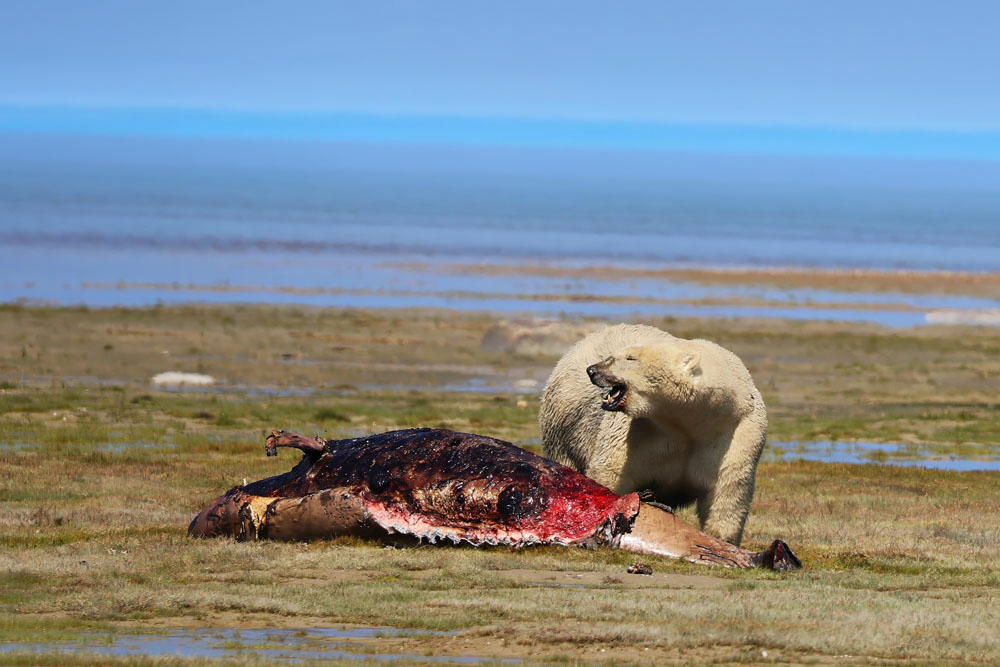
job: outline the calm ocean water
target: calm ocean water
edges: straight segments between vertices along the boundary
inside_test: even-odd
[[[698,298],[719,293],[692,285],[630,283],[615,287],[598,280],[566,284],[566,279],[455,276],[434,268],[454,263],[532,263],[635,266],[775,266],[1000,271],[1000,185],[994,165],[748,158],[512,150],[202,142],[0,137],[0,301],[31,299],[100,305],[186,300],[293,300],[338,305],[466,305],[470,291],[502,298],[530,293],[620,293],[661,298]],[[997,307],[996,301],[935,299],[919,307]],[[239,292],[191,292],[187,285],[253,287]],[[783,292],[777,298],[837,300],[843,295]],[[328,294],[296,297],[273,289],[324,288]],[[176,289],[126,287],[140,283],[177,284]],[[399,266],[415,262],[425,265],[419,272]],[[754,290],[736,296],[776,297]]]

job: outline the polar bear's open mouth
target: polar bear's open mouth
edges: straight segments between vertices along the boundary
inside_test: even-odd
[[[602,409],[610,411],[618,409],[625,400],[627,393],[627,385],[623,384],[614,384],[605,391],[601,405]]]

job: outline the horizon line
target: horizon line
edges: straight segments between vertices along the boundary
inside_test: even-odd
[[[413,143],[518,147],[649,150],[671,150],[755,154],[860,157],[1000,159],[1000,130],[971,130],[863,127],[792,123],[750,124],[686,121],[611,120],[351,111],[262,110],[169,106],[115,106],[0,103],[0,134],[111,135],[161,138],[343,141],[363,143]]]

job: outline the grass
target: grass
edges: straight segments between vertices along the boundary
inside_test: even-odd
[[[0,593],[0,642],[74,640],[92,631],[131,634],[138,628],[199,627],[315,627],[349,624],[455,631],[459,635],[373,638],[364,650],[389,653],[515,657],[539,661],[725,662],[761,660],[761,650],[783,661],[896,659],[921,661],[1000,660],[1000,641],[989,632],[1000,612],[995,592],[1000,584],[1000,474],[798,462],[762,464],[745,541],[756,548],[779,536],[792,543],[807,567],[792,575],[714,570],[651,557],[655,576],[637,585],[625,569],[636,557],[608,550],[429,547],[395,549],[357,539],[301,544],[188,540],[186,524],[210,499],[237,483],[288,470],[297,459],[286,451],[276,459],[263,456],[263,435],[273,427],[343,437],[401,427],[431,425],[495,435],[537,449],[537,399],[511,389],[510,378],[544,380],[555,358],[482,353],[477,343],[494,320],[487,315],[438,312],[340,311],[235,306],[97,310],[7,307],[0,318]],[[998,335],[991,329],[938,328],[898,331],[843,324],[679,320],[654,322],[684,337],[710,337],[743,356],[768,401],[773,440],[859,439],[907,442],[959,455],[989,451],[999,442],[995,398],[987,379],[999,376]],[[162,370],[199,370],[223,379],[225,387],[210,391],[160,391],[147,378]],[[0,662],[90,664],[84,656],[1,654]],[[478,391],[451,392],[447,387],[465,383]]]

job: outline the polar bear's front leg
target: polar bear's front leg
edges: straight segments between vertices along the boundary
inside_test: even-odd
[[[624,414],[615,412],[603,412],[597,429],[591,436],[593,440],[584,446],[587,456],[585,468],[578,470],[590,478],[620,494],[636,490],[635,481],[629,469],[630,449],[630,436],[632,420]]]
[[[741,542],[743,530],[748,514],[754,491],[753,479],[746,483],[734,483],[726,484],[720,479],[719,485],[713,490],[704,493],[697,498],[697,512],[703,531],[739,547]]]
[[[762,415],[744,419],[734,431],[731,443],[722,459],[714,487],[699,496],[697,504],[697,512],[704,531],[737,546],[741,543],[743,531],[753,499],[756,469],[766,438],[766,417]]]
[[[588,477],[619,494],[631,492],[634,484],[625,473],[623,465],[617,465],[602,458],[591,460],[587,468],[581,471]]]

